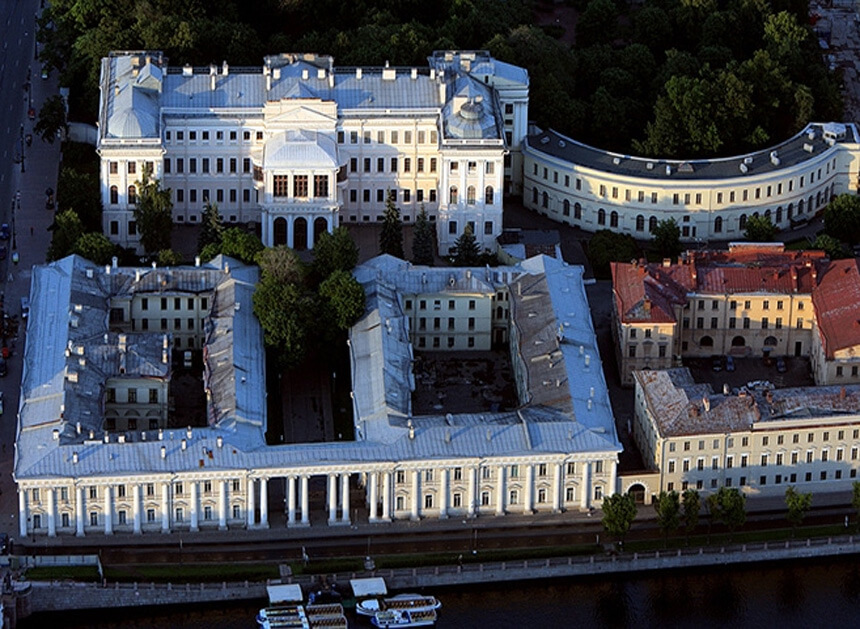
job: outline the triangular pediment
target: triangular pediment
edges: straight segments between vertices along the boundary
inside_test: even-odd
[[[335,128],[337,121],[337,104],[330,101],[323,101],[319,99],[304,99],[291,98],[278,101],[267,102],[264,111],[265,122],[268,127],[279,127],[330,128]]]

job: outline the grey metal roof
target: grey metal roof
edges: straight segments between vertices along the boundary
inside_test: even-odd
[[[583,144],[551,130],[526,137],[527,151],[545,154],[581,166],[618,175],[666,181],[679,180],[733,179],[760,174],[766,174],[790,168],[809,160],[839,150],[823,139],[824,125],[820,123],[811,123],[798,134],[772,147],[752,153],[724,158],[683,160],[638,157],[606,151]],[[835,143],[857,143],[860,139],[856,126],[847,122],[844,126],[845,137]],[[812,147],[812,152],[805,150],[804,145]],[[774,152],[777,159],[772,161],[771,156]],[[740,169],[746,167],[745,173]],[[668,166],[671,174],[666,172]]]

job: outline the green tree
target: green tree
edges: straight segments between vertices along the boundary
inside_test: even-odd
[[[467,225],[463,232],[457,239],[454,246],[454,259],[453,264],[456,266],[475,266],[479,262],[480,250],[472,230],[471,225]]]
[[[79,255],[97,264],[102,265],[110,264],[117,248],[105,235],[101,233],[92,232],[83,234],[76,240],[70,252]]]
[[[138,194],[137,202],[134,211],[134,215],[141,244],[147,254],[152,255],[163,249],[171,248],[172,212],[171,189],[162,189],[160,180],[151,178],[151,169],[146,168],[140,181],[137,182]]]
[[[844,193],[831,200],[824,212],[824,226],[827,234],[852,245],[860,243],[860,196],[848,193]]]
[[[745,237],[748,241],[755,242],[768,242],[772,241],[776,234],[777,229],[768,216],[760,215],[758,216],[752,215],[747,220],[745,231]]]
[[[84,172],[70,166],[63,166],[59,174],[57,188],[57,198],[59,206],[64,210],[70,209],[75,211],[87,232],[96,232],[102,230],[102,207],[99,177],[96,173]],[[68,160],[68,155],[63,158]]]
[[[347,330],[364,314],[365,304],[365,291],[355,278],[344,270],[336,270],[319,285],[319,293],[321,297],[325,298],[338,328],[342,330]]]
[[[628,234],[622,234],[609,230],[599,230],[589,239],[587,247],[587,254],[595,276],[600,279],[606,279],[610,277],[610,262],[615,261],[629,262],[631,260],[640,258],[640,250],[634,238]]]
[[[58,95],[47,97],[39,113],[37,121],[33,129],[34,133],[40,135],[43,141],[47,141],[52,144],[59,133],[66,134],[68,130],[65,102],[62,97]]]
[[[692,489],[688,489],[683,492],[681,500],[682,506],[682,519],[687,535],[695,531],[699,521],[701,506],[701,499],[698,491]]]
[[[380,236],[380,250],[382,254],[388,254],[403,259],[405,258],[403,247],[403,228],[400,210],[396,206],[394,202],[394,195],[389,192],[383,217],[383,221],[382,230]]]
[[[728,528],[731,536],[737,527],[743,525],[746,519],[746,512],[745,505],[747,497],[736,488],[721,487],[716,493],[709,495],[707,500],[709,509],[714,520],[723,524]]]
[[[792,536],[796,529],[802,522],[806,514],[811,507],[812,497],[812,493],[801,493],[796,490],[794,486],[789,486],[785,492],[785,501],[787,509],[787,519],[792,526]]]
[[[211,202],[206,199],[201,218],[201,229],[198,240],[198,252],[202,251],[207,245],[220,243],[223,235],[224,229],[222,218],[219,212],[217,204]]]
[[[585,10],[579,16],[576,26],[576,41],[579,46],[585,47],[601,43],[608,43],[613,41],[616,29],[618,16],[616,7],[612,0],[590,0]]]
[[[817,234],[816,240],[811,244],[811,249],[820,250],[824,251],[831,260],[843,259],[852,256],[846,248],[837,238],[825,233]]]
[[[257,254],[256,261],[264,278],[269,278],[279,283],[286,283],[303,284],[305,273],[304,265],[298,255],[294,250],[283,245],[264,249]]]
[[[200,253],[201,260],[207,261],[220,254],[235,258],[247,264],[256,264],[256,255],[263,250],[264,246],[258,237],[240,228],[235,227],[225,229],[220,242],[207,244]]]
[[[619,541],[623,543],[624,539],[632,524],[637,514],[637,508],[633,496],[629,494],[615,494],[604,498],[602,506],[603,515],[602,522],[607,533],[615,537]]]
[[[668,536],[679,528],[680,524],[681,506],[679,493],[673,490],[668,492],[662,490],[656,498],[654,504],[658,525],[663,533],[666,543],[668,540]]]
[[[417,265],[433,265],[434,259],[435,242],[434,237],[435,233],[432,224],[429,222],[427,213],[423,205],[416,219],[413,230],[413,244],[412,248],[413,256],[413,263]]]
[[[680,238],[681,230],[674,218],[669,218],[658,222],[653,232],[655,249],[663,258],[676,258],[681,252],[681,247]]]
[[[324,279],[336,270],[351,271],[357,265],[359,250],[346,227],[340,226],[331,233],[323,232],[314,247],[313,252],[314,257],[312,267],[315,273],[320,279]]]
[[[77,214],[72,210],[65,210],[56,215],[54,222],[50,228],[53,232],[52,241],[47,251],[47,260],[51,261],[60,259],[72,253],[77,242],[84,232],[83,226]]]
[[[852,499],[851,504],[857,514],[858,518],[858,524],[860,524],[860,481],[853,481],[852,484]]]
[[[157,253],[156,261],[158,266],[163,267],[180,266],[183,262],[182,255],[171,249],[162,249]]]
[[[308,332],[312,324],[312,319],[317,309],[312,296],[308,294],[299,285],[279,283],[271,278],[259,282],[253,296],[253,307],[264,333],[265,346],[272,350],[282,368],[291,368],[301,363],[305,356],[307,347]]]

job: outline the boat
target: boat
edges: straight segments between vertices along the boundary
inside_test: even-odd
[[[372,618],[376,618],[380,612],[397,611],[406,611],[417,620],[421,617],[420,612],[433,611],[433,620],[430,624],[436,620],[437,611],[441,606],[441,602],[433,596],[413,593],[407,593],[388,596],[387,589],[384,579],[376,577],[374,578],[354,579],[350,582],[357,601],[355,610],[358,615]],[[393,620],[386,616],[385,620],[392,626],[428,626],[422,625],[394,624]]]
[[[267,588],[270,605],[260,610],[257,616],[257,622],[260,629],[284,629],[288,628],[303,629],[347,629],[347,622],[341,603],[311,603],[306,607],[302,606],[303,595],[301,587],[296,584],[269,584]]]
[[[389,609],[376,612],[370,621],[372,625],[380,629],[395,628],[429,627],[435,625],[437,618],[437,614],[435,609],[417,609],[413,610],[405,609]]]

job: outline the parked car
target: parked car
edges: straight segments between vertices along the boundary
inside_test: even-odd
[[[10,237],[10,229],[8,223],[3,223],[0,227],[0,239],[4,240],[8,240]]]
[[[727,372],[733,372],[735,369],[735,363],[733,357],[734,356],[728,355],[730,356],[726,356],[725,368]]]
[[[779,373],[784,373],[788,370],[787,369],[786,363],[784,358],[781,357],[776,359],[776,368]]]
[[[717,372],[721,371],[723,367],[723,363],[722,356],[716,355],[712,357],[712,365],[713,371]]]
[[[21,319],[27,319],[29,312],[30,305],[29,298],[26,296],[21,297]]]

